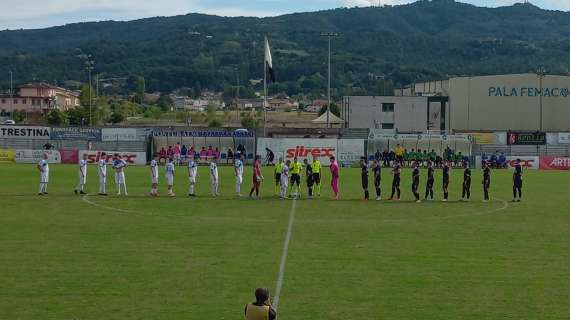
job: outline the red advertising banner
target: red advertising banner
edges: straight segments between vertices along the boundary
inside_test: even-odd
[[[67,150],[61,149],[59,150],[61,157],[61,163],[68,164],[77,164],[79,161],[79,154],[78,150]]]
[[[570,157],[559,157],[545,156],[541,156],[539,161],[541,170],[570,170]]]

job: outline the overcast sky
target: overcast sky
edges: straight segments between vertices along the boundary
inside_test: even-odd
[[[0,29],[39,28],[75,22],[109,20],[128,20],[156,16],[168,16],[193,12],[213,14],[227,16],[272,16],[286,13],[311,11],[350,6],[368,6],[372,4],[400,4],[412,2],[411,0],[0,0]],[[533,0],[532,3],[543,8],[570,11],[570,0]],[[481,6],[489,6],[493,7],[512,4],[524,0],[463,0],[466,2]]]

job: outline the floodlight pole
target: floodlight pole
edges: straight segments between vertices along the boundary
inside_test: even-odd
[[[328,102],[326,112],[326,127],[329,128],[330,126],[330,120],[329,116],[331,103],[331,42],[333,37],[337,37],[340,35],[337,33],[330,32],[328,33],[321,33],[322,38],[323,37],[327,37],[328,39],[328,81],[327,94]]]

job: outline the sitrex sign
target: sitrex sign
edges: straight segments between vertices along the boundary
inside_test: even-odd
[[[361,139],[345,139],[341,140],[335,139],[282,139],[260,138],[257,143],[257,154],[263,156],[266,154],[266,148],[272,150],[276,157],[275,161],[282,157],[286,160],[293,160],[296,156],[301,162],[305,159],[312,161],[312,157],[317,157],[324,166],[330,165],[329,157],[334,156],[341,162],[351,162],[358,161],[359,158],[364,155],[364,141]]]
[[[87,157],[88,164],[94,164],[99,162],[102,157],[102,153],[104,152],[107,154],[106,161],[108,164],[112,163],[114,154],[117,153],[123,158],[125,158],[129,164],[140,165],[146,165],[146,152],[130,152],[108,151],[93,151],[83,150],[78,153],[81,159],[86,153]]]

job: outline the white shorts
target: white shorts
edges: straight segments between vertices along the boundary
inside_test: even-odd
[[[174,176],[172,175],[167,175],[166,178],[167,185],[171,186],[172,184],[173,186]]]
[[[197,183],[196,182],[196,177],[194,176],[195,177],[190,177],[189,175],[189,182],[193,184]]]
[[[121,184],[125,183],[125,176],[124,172],[122,173],[116,173],[115,178],[116,183]]]
[[[103,176],[99,176],[99,183],[101,184],[105,184],[106,182],[106,177]]]
[[[241,176],[236,176],[236,183],[238,184],[242,184],[243,182],[243,177]]]
[[[158,184],[158,177],[151,177],[151,183],[154,184]]]
[[[49,174],[42,173],[41,175],[40,182],[43,183],[48,183],[49,181]]]
[[[86,184],[86,176],[79,175],[79,184],[83,185]]]

